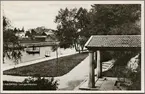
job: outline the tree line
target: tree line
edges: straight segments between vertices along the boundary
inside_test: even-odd
[[[57,30],[54,32],[58,39],[60,43],[60,47],[65,48],[75,47],[76,50],[80,50],[80,47],[83,52],[84,45],[91,35],[140,35],[141,33],[140,27],[141,9],[141,5],[139,4],[95,4],[93,5],[91,5],[91,9],[88,10],[84,8],[80,7],[79,9],[75,8],[71,9],[66,8],[64,9],[60,9],[57,16],[55,18],[55,23],[57,23]]]

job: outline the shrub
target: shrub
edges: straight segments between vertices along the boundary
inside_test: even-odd
[[[138,62],[138,66],[136,70],[135,68],[136,71],[134,71],[131,69],[125,66],[119,66],[115,68],[117,68],[116,73],[117,76],[121,84],[125,86],[125,88],[126,86],[128,90],[141,90],[141,64],[140,66],[141,59],[140,54],[138,58],[139,60],[140,61],[135,62],[137,61],[132,61],[133,63],[137,63]]]
[[[59,86],[57,79],[55,82],[53,77],[49,79],[45,79],[44,77],[30,77],[26,79],[22,82],[14,82],[4,81],[3,84],[4,82],[3,89],[6,90],[57,90],[58,88],[58,84]]]
[[[136,56],[135,52],[131,52],[129,53],[130,52],[126,53],[126,55],[122,55],[124,54],[123,52],[121,57],[121,52],[120,54],[120,58],[117,59],[113,67],[114,68],[112,68],[109,70],[105,72],[103,72],[103,76],[113,77],[117,77],[118,79],[118,81],[121,87],[125,87],[125,89],[132,90],[141,90],[141,53],[138,58],[139,59],[138,62],[138,66],[136,70],[137,71],[132,71],[132,69],[128,68],[127,65],[129,60],[133,57],[134,57],[134,56],[135,53]],[[134,53],[134,54],[132,54],[130,53]]]

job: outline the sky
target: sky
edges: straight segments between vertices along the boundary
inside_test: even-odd
[[[35,28],[43,26],[49,29],[56,29],[57,24],[55,22],[54,24],[55,16],[58,15],[58,10],[59,12],[60,8],[65,9],[66,7],[70,9],[73,8],[78,8],[82,7],[88,9],[88,11],[91,7],[91,4],[89,4],[85,3],[85,4],[72,2],[64,3],[60,2],[42,1],[2,1],[2,9],[3,13],[10,21],[12,26],[15,27],[20,28],[24,27],[25,30],[32,29],[30,28]]]

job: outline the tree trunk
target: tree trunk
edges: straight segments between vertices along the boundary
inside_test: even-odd
[[[74,47],[77,52],[77,47],[75,42],[74,44]]]
[[[84,49],[84,46],[85,45],[81,46],[81,50],[83,53]]]
[[[78,50],[80,54],[80,49],[77,48],[79,48],[77,43],[73,44],[75,45],[75,49],[77,52]]]

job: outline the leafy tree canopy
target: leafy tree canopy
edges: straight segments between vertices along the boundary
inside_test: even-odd
[[[108,5],[104,4],[106,5],[102,5],[94,4],[96,5],[92,5],[91,11],[92,17],[91,16],[92,20],[91,19],[92,23],[91,25],[95,28],[92,28],[92,31],[94,31],[94,34],[140,34],[140,31],[138,27],[136,27],[136,21],[140,19],[141,7],[140,5],[136,4],[122,4],[110,5],[110,4]],[[130,29],[132,30],[129,30]]]
[[[55,33],[55,34],[60,42],[60,46],[64,48],[74,47],[74,45],[76,49],[78,45],[82,47],[82,49],[84,45],[88,38],[92,35],[123,35],[128,35],[141,34],[140,26],[136,24],[140,23],[141,9],[141,5],[139,4],[114,4],[116,5],[110,4],[94,4],[90,10],[88,12],[87,9],[83,8],[82,7],[78,9],[74,8],[75,9],[70,9],[64,8],[66,9],[60,9],[55,19],[55,23],[57,23],[57,30]]]
[[[16,31],[15,33],[16,28],[14,29],[10,29],[10,25],[11,27],[10,22],[4,15],[3,17],[3,57],[8,57],[10,59],[14,59],[12,60],[18,61],[18,59],[20,59],[22,55],[21,52],[22,48],[20,44],[19,43],[18,37],[16,36],[15,35]]]

